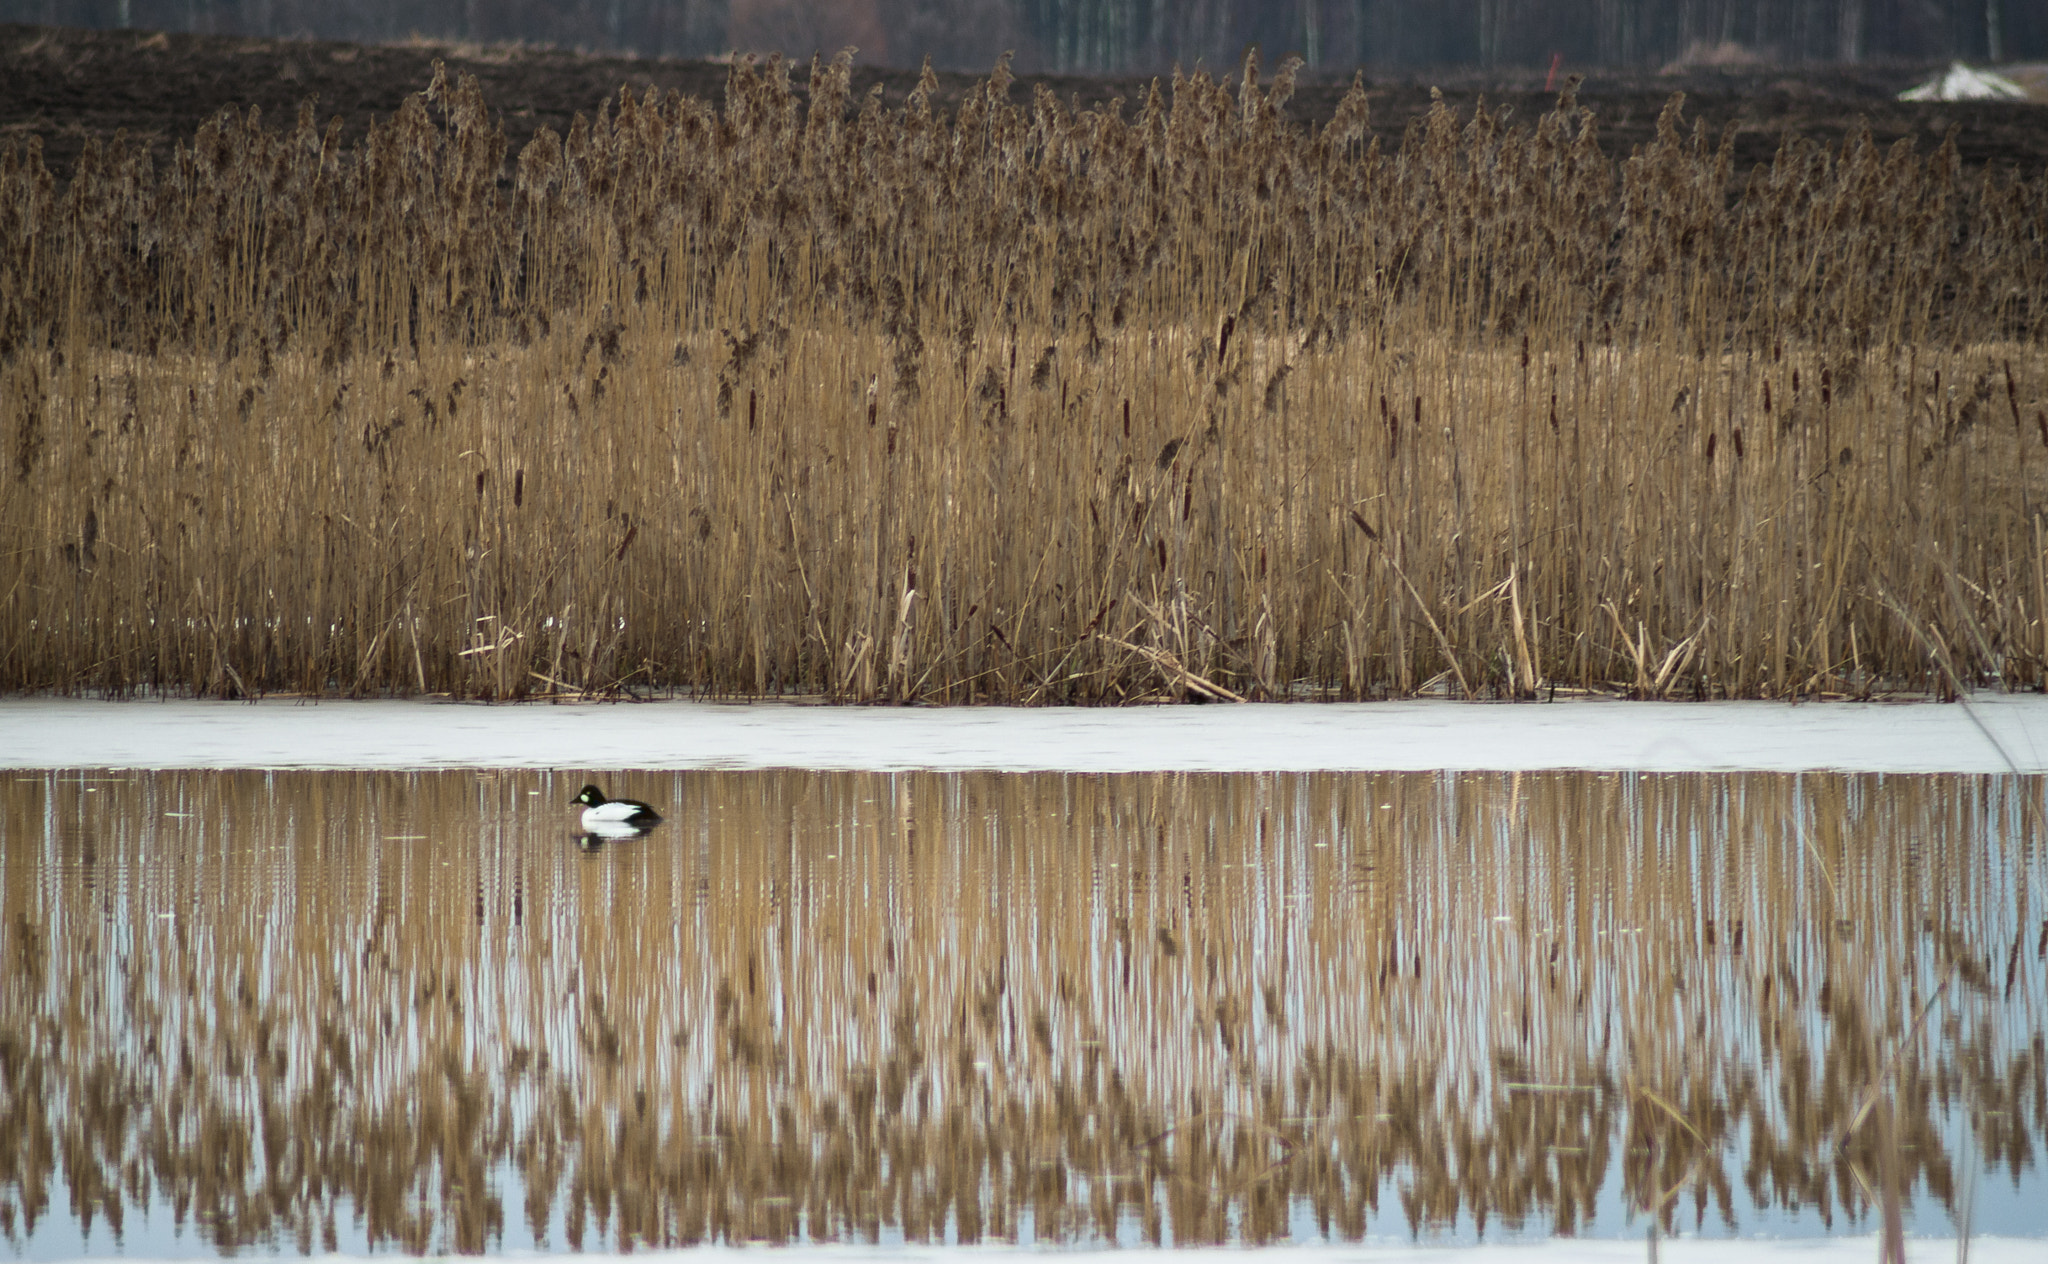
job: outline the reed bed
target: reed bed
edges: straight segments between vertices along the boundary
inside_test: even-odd
[[[625,1247],[743,1239],[1268,1242],[1310,1221],[1333,1239],[1449,1227],[1587,1229],[1603,1185],[1660,1225],[1746,1225],[1785,1209],[1868,1226],[1887,1196],[1962,1216],[1969,1181],[1995,1171],[2034,1188],[2048,1131],[2047,999],[2037,779],[1816,776],[676,774],[635,787],[682,807],[652,840],[580,852],[563,817],[574,775],[183,773],[94,778],[55,774],[0,783],[8,845],[0,854],[0,1234],[18,1246],[58,1217],[115,1230],[148,1207],[221,1247]]]
[[[1673,98],[1654,143],[1617,160],[1569,89],[1537,120],[1439,109],[1395,143],[1373,135],[1363,88],[1321,129],[1287,122],[1292,75],[1177,76],[1127,108],[1012,100],[1004,67],[953,116],[851,98],[845,57],[793,88],[782,62],[736,64],[724,104],[630,96],[511,158],[474,82],[436,81],[350,151],[307,105],[292,128],[224,113],[160,168],[122,137],[92,147],[61,191],[30,147],[0,142],[0,688],[221,694],[435,692],[491,698],[661,690],[899,700],[1056,702],[1615,689],[1646,696],[1804,696],[2048,680],[2048,481],[2048,174],[1961,173],[1952,144],[1927,155],[1854,137],[1837,152],[1788,136],[1773,163],[1744,174]]]

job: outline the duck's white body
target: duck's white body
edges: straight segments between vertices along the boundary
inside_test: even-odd
[[[640,820],[659,820],[644,805],[629,801],[611,800],[599,805],[585,808],[581,817],[585,824],[602,823],[625,823]]]
[[[580,818],[584,829],[596,833],[632,832],[646,829],[663,819],[651,806],[641,801],[629,799],[609,799],[596,785],[586,785],[573,802],[585,806]]]

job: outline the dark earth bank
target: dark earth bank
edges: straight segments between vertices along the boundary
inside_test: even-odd
[[[222,108],[256,106],[275,126],[289,126],[307,97],[315,98],[321,122],[340,116],[349,142],[430,82],[434,60],[479,80],[515,154],[543,126],[565,134],[576,113],[591,113],[623,86],[639,94],[649,86],[721,102],[729,68],[717,62],[639,59],[524,46],[478,46],[425,42],[373,45],[0,24],[0,142],[40,138],[45,165],[66,180],[88,138],[127,134],[147,140],[161,157]],[[1787,130],[1835,145],[1865,122],[1881,144],[1907,137],[1927,152],[1953,127],[1966,168],[2006,168],[2032,177],[2048,166],[2048,105],[2025,103],[1902,103],[1894,94],[1931,74],[1935,66],[1699,68],[1676,74],[1587,71],[1580,101],[1597,112],[1603,144],[1618,156],[1653,136],[1658,115],[1673,91],[1687,93],[1686,119],[1703,118],[1713,135],[1734,122],[1738,172],[1770,158]],[[1375,132],[1391,144],[1430,107],[1432,85],[1463,114],[1479,99],[1512,105],[1514,120],[1529,121],[1551,105],[1543,72],[1454,70],[1395,79],[1367,76]],[[1134,114],[1153,79],[1025,76],[1011,90],[1012,100],[1026,101],[1035,82],[1085,106],[1121,97]],[[1351,81],[1348,74],[1304,81],[1286,110],[1296,122],[1327,120]],[[880,84],[887,104],[900,105],[917,80],[916,71],[862,67],[855,76],[858,95]],[[944,73],[937,103],[950,113],[981,77]],[[793,85],[804,92],[808,75],[800,68]]]

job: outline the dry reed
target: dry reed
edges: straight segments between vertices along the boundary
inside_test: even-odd
[[[2048,356],[2048,177],[1962,176],[1952,144],[1926,155],[1853,137],[1838,153],[1793,138],[1746,178],[1673,100],[1654,144],[1616,162],[1569,90],[1532,125],[1440,108],[1390,152],[1371,133],[1362,89],[1320,130],[1285,121],[1291,79],[1178,77],[1127,112],[1010,101],[1003,68],[952,117],[852,100],[843,56],[794,92],[782,63],[735,65],[724,105],[631,95],[511,161],[474,83],[440,79],[348,152],[307,107],[288,131],[226,113],[159,169],[124,139],[93,145],[60,191],[30,147],[0,142],[0,688],[132,692],[440,692],[490,698],[668,688],[721,694],[1040,702],[1605,688],[1656,696],[1840,695],[1958,680],[2040,686],[2048,673]]]
[[[635,788],[680,808],[653,839],[579,853],[564,808],[578,775],[166,773],[95,778],[64,772],[0,783],[0,1232],[18,1244],[54,1214],[90,1224],[167,1206],[214,1244],[332,1250],[339,1234],[418,1251],[798,1239],[998,1239],[1276,1242],[1310,1221],[1334,1238],[1449,1225],[1587,1227],[1604,1183],[1668,1228],[1709,1218],[1738,1227],[1782,1207],[1869,1224],[1880,1174],[1954,1214],[1969,1172],[2001,1169],[2034,1184],[2048,1131],[2043,958],[2039,781],[2010,778],[1506,775],[1068,776],[688,773],[644,778]]]

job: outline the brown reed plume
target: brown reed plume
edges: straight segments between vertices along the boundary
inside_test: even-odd
[[[289,132],[225,113],[160,169],[124,139],[95,145],[59,191],[31,147],[0,142],[0,688],[225,693],[437,692],[494,699],[659,688],[718,694],[1037,702],[1614,689],[1649,696],[1841,695],[1936,684],[1929,644],[1968,681],[2048,681],[2047,489],[2048,175],[1961,176],[1952,143],[1926,155],[1853,136],[1838,153],[1789,137],[1772,163],[1747,173],[1672,100],[1653,143],[1616,162],[1569,87],[1541,119],[1438,108],[1390,151],[1372,132],[1362,85],[1323,130],[1287,122],[1292,67],[1263,87],[1254,58],[1232,82],[1178,75],[1135,105],[1080,111],[1046,92],[1012,102],[1004,67],[950,119],[931,109],[929,81],[899,111],[852,98],[849,57],[813,64],[801,95],[780,60],[734,65],[724,105],[632,94],[507,159],[475,83],[435,82],[350,151],[306,109]]]

